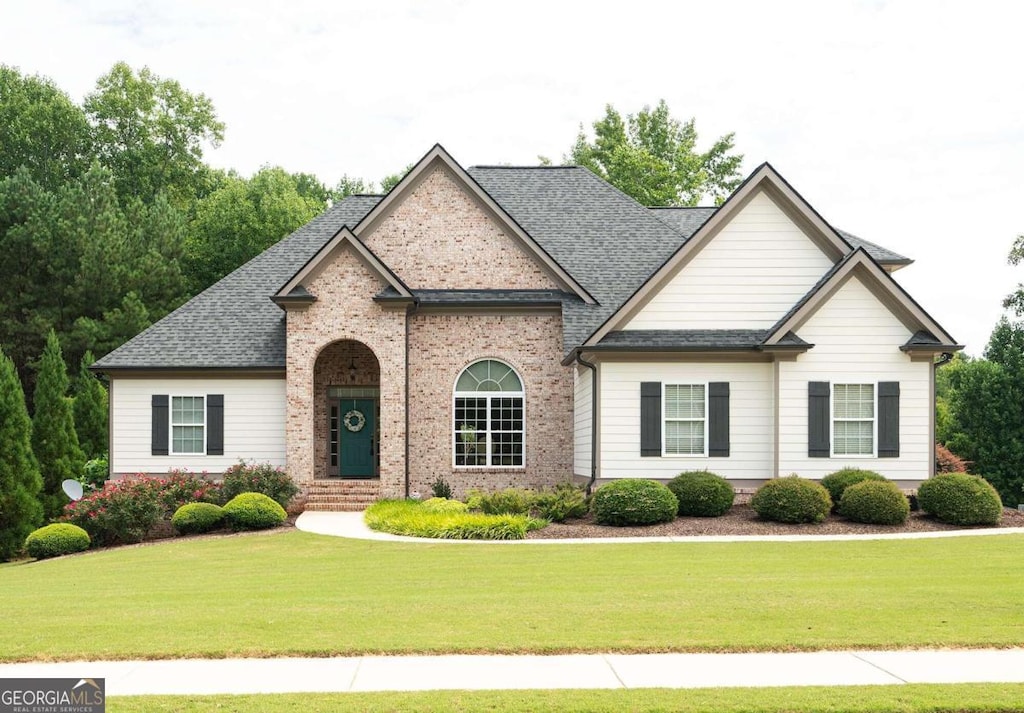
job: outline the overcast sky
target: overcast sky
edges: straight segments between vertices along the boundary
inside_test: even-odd
[[[1001,311],[1000,301],[1024,276],[1024,269],[1005,265],[1013,238],[1024,231],[1024,64],[1020,49],[1024,10],[1014,2],[643,2],[571,2],[345,1],[229,2],[198,0],[109,1],[3,0],[0,4],[0,62],[45,75],[79,101],[117,60],[149,68],[211,98],[227,129],[223,146],[206,154],[212,164],[249,174],[265,164],[314,173],[331,186],[344,174],[376,180],[402,169],[440,141],[461,164],[535,164],[538,154],[561,160],[582,123],[589,126],[609,102],[626,114],[664,98],[677,118],[695,117],[704,142],[733,131],[745,174],[767,159],[833,224],[917,260],[896,277],[926,309],[974,354],[980,354]]]

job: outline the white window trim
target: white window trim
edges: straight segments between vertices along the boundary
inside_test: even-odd
[[[486,471],[515,470],[525,470],[527,462],[527,431],[525,382],[518,370],[506,361],[492,357],[481,357],[466,364],[456,375],[455,382],[457,384],[464,371],[473,365],[482,361],[494,361],[509,367],[519,380],[524,389],[520,391],[503,391],[497,392],[475,391],[458,391],[453,389],[453,394],[451,402],[451,426],[449,431],[452,469],[457,470]],[[461,398],[488,398],[487,413],[488,426],[490,426],[490,401],[491,397],[521,398],[523,403],[522,456],[522,465],[457,465],[456,460],[456,442],[457,426],[455,417],[456,407],[456,399]],[[491,458],[491,440],[492,430],[488,427],[485,453],[489,462]]]
[[[666,382],[662,383],[661,406],[661,427],[662,457],[687,459],[708,458],[709,446],[709,381],[690,381],[688,382]],[[695,421],[702,420],[704,424],[704,433],[703,452],[698,454],[667,453],[667,425],[668,421],[666,403],[668,386],[704,386],[704,419],[671,419],[675,421]]]
[[[208,437],[209,433],[208,422],[208,394],[200,394],[191,393],[187,394],[170,394],[168,397],[168,455],[206,456],[208,451]],[[192,452],[179,452],[174,449],[174,430],[175,424],[173,420],[174,412],[173,404],[175,398],[203,398],[203,421],[202,425],[203,429],[203,450]],[[199,424],[176,424],[179,426],[193,426]]]
[[[861,379],[850,379],[830,382],[829,395],[829,419],[830,457],[835,458],[868,459],[877,458],[878,438],[878,389],[877,382],[865,381]],[[872,403],[873,407],[872,424],[872,452],[868,454],[837,454],[835,450],[836,446],[835,431],[835,389],[836,385],[868,385],[872,387]],[[868,419],[838,419],[846,421],[863,421]]]

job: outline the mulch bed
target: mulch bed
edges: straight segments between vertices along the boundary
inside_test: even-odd
[[[527,533],[527,539],[670,536],[723,535],[831,535],[922,532],[980,529],[950,525],[939,522],[919,512],[912,512],[906,523],[900,526],[869,525],[851,522],[834,515],[821,524],[786,524],[761,521],[749,505],[738,504],[723,516],[715,518],[680,517],[670,523],[646,526],[616,527],[596,524],[592,516],[563,523],[553,523],[542,529]],[[1024,527],[1024,512],[1006,508],[999,527],[1005,528]]]

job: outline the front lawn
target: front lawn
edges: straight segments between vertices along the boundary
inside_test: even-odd
[[[669,711],[677,713],[821,713],[934,713],[941,710],[962,713],[1018,712],[1024,696],[1024,684],[961,684],[949,685],[689,689],[464,691],[265,695],[241,696],[154,696],[107,699],[109,713],[207,713],[302,713],[331,712],[388,713],[399,710],[408,713],[492,713],[499,711],[574,713],[580,711],[650,713]]]
[[[1019,645],[1024,639],[1024,579],[1019,572],[1024,535],[898,541],[573,545],[402,543],[349,540],[294,532],[181,541],[99,551],[47,561],[4,567],[0,572],[5,626],[0,628],[0,660],[93,659],[355,654],[359,653],[740,651]]]

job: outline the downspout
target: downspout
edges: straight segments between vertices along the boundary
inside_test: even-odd
[[[597,432],[598,428],[598,396],[597,369],[596,365],[583,359],[579,350],[575,352],[575,362],[591,370],[591,449],[591,476],[586,488],[586,494],[590,495],[597,478],[598,450]]]

